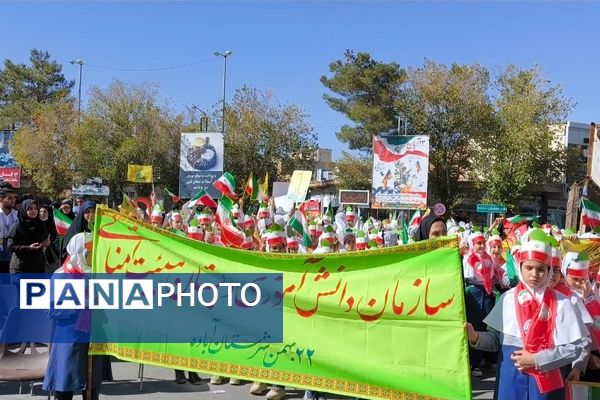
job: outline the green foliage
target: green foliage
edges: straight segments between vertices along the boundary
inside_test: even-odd
[[[26,172],[30,173],[35,184],[41,193],[56,198],[66,188],[70,188],[72,184],[73,170],[71,144],[74,137],[74,129],[77,119],[77,111],[74,107],[72,102],[58,102],[38,105],[30,116],[32,123],[25,125],[16,131],[14,138],[10,145],[10,149],[16,160]]]
[[[169,187],[178,187],[180,133],[182,128],[182,117],[173,115],[167,106],[158,102],[158,87],[154,85],[137,85],[116,81],[106,89],[92,88],[86,116],[82,122],[72,143],[73,160],[78,178],[83,179],[96,176],[109,180],[114,193],[118,193],[126,176],[128,164],[153,165],[154,181]]]
[[[260,182],[268,172],[270,183],[280,180],[288,180],[295,169],[312,170],[314,165],[317,146],[317,136],[307,121],[308,115],[296,105],[279,105],[272,93],[260,91],[254,88],[244,87],[237,90],[226,110],[226,131],[224,137],[225,153],[224,168],[236,177],[238,188],[244,186],[251,171]],[[216,111],[217,117],[220,111]]]
[[[394,132],[397,125],[397,112],[395,102],[399,95],[401,86],[406,80],[406,74],[396,62],[386,63],[373,60],[368,53],[356,53],[348,49],[345,53],[345,61],[338,60],[328,65],[333,77],[321,76],[321,83],[339,97],[326,94],[322,96],[331,108],[343,114],[357,125],[353,126],[344,125],[336,135],[340,141],[349,145],[350,149],[367,151],[371,150],[373,135]]]
[[[494,125],[495,129],[489,132],[488,139],[481,142],[482,150],[476,166],[481,178],[482,188],[490,201],[504,203],[516,210],[519,200],[529,192],[540,190],[542,184],[560,183],[566,167],[567,154],[561,143],[556,141],[552,126],[564,121],[573,105],[564,98],[559,87],[548,87],[539,68],[523,69],[510,65],[499,76],[497,82],[499,94],[495,104]]]
[[[465,65],[453,64],[449,66],[426,60],[422,68],[412,68],[408,70],[409,84],[404,97],[397,100],[398,107],[409,120],[413,134],[428,135],[430,138],[430,166],[429,183],[431,196],[451,208],[460,201],[461,189],[457,182],[468,180],[474,156],[478,150],[477,143],[485,133],[491,130],[493,109],[487,94],[489,86],[489,72],[481,65]]]
[[[16,64],[6,58],[4,62],[4,68],[0,70],[0,128],[20,127],[30,123],[39,105],[68,101],[71,90],[75,83],[74,81],[67,81],[62,73],[62,66],[52,59],[47,51],[32,49],[30,53],[30,65],[22,64]]]
[[[336,177],[339,182],[338,187],[340,189],[358,190],[362,189],[369,190],[371,189],[372,169],[372,156],[368,155],[354,155],[344,151],[342,151],[342,158],[335,163],[335,173]]]

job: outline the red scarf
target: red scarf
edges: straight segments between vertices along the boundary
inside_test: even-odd
[[[493,260],[489,254],[484,253],[482,257],[472,251],[467,257],[467,263],[474,269],[475,275],[479,277],[483,281],[483,285],[488,295],[492,293],[494,271],[493,266]]]
[[[600,328],[597,326],[596,321],[600,320],[600,302],[594,299],[594,300],[587,302],[587,304],[584,300],[584,304],[592,319],[594,321],[589,328],[590,333],[594,341],[597,348],[600,344]]]
[[[564,282],[559,282],[555,287],[554,289],[559,292],[568,297],[572,296],[573,295],[571,291]]]
[[[539,303],[535,297],[523,283],[519,282],[514,293],[516,313],[523,343],[524,350],[534,354],[543,350],[554,348],[553,336],[555,325],[557,310],[557,302],[555,290],[545,290],[541,303]],[[523,372],[534,377],[539,391],[543,394],[562,388],[564,384],[562,376],[558,368],[547,372],[541,372],[532,368]]]

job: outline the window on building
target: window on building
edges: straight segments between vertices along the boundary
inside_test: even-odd
[[[583,141],[584,144],[589,144],[589,136],[588,138],[584,138]]]

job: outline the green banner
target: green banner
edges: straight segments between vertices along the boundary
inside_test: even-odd
[[[471,399],[471,393],[467,343],[463,325],[465,317],[461,263],[456,239],[443,239],[364,252],[310,255],[297,255],[258,253],[214,246],[180,237],[105,208],[98,208],[94,228],[93,267],[95,272],[108,273],[138,272],[263,273],[274,272],[283,273],[284,343],[245,345],[227,343],[217,344],[93,344],[93,354],[107,354],[130,361],[201,372],[372,399]]]

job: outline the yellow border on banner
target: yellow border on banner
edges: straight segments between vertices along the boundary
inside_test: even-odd
[[[591,382],[581,381],[572,381],[567,383],[572,386],[577,385],[579,385],[588,387],[599,388],[600,388],[600,383]]]
[[[280,384],[362,398],[393,400],[443,400],[443,398],[395,390],[387,387],[376,386],[342,379],[328,378],[307,374],[297,373],[225,362],[208,360],[139,349],[133,349],[116,344],[94,343],[90,346],[90,354],[101,355],[111,355],[126,361],[135,362],[163,367],[208,373],[274,384]],[[458,248],[458,238],[447,237],[438,239],[371,250],[341,253],[321,254],[296,254],[251,252],[255,255],[269,259],[277,258],[290,259],[308,259],[333,258],[353,256],[362,257],[373,255],[424,252],[445,248]],[[102,216],[130,224],[138,225],[151,231],[182,242],[189,241],[189,245],[196,246],[199,242],[206,246],[210,245],[180,236],[123,213],[110,209],[105,206],[99,206],[96,215],[96,224],[100,223],[97,219]],[[233,248],[228,250],[247,253],[249,251]]]
[[[338,253],[313,254],[265,253],[257,251],[251,251],[252,254],[259,255],[263,255],[267,258],[294,258],[298,259],[309,258],[328,258],[345,257],[354,255],[359,256],[364,256],[386,254],[397,254],[409,252],[427,252],[442,248],[457,248],[459,245],[458,238],[445,237],[437,239],[411,243],[409,244],[386,247],[379,249]],[[116,221],[120,221],[141,226],[146,229],[165,236],[182,241],[189,241],[190,244],[202,243],[207,246],[212,245],[181,236],[162,228],[158,228],[139,219],[135,218],[123,213],[109,208],[99,204],[96,215],[112,218]],[[243,250],[231,247],[226,248],[233,251],[243,252],[247,254],[249,250]]]
[[[170,368],[207,373],[274,384],[283,384],[294,387],[308,388],[337,394],[355,396],[361,398],[372,398],[394,400],[443,400],[443,398],[399,391],[388,388],[363,384],[345,380],[321,377],[312,375],[247,366],[231,363],[207,360],[158,352],[122,347],[117,344],[91,343],[89,353],[96,355],[111,355],[123,360]]]

